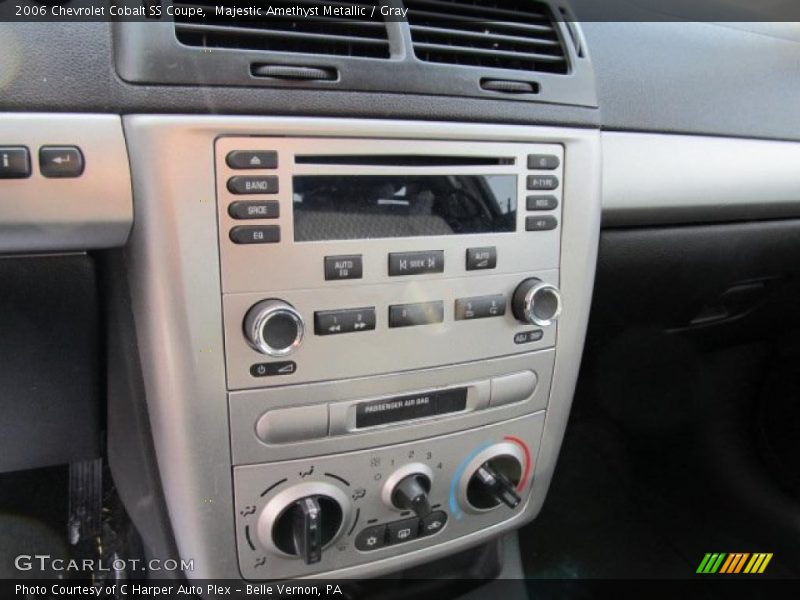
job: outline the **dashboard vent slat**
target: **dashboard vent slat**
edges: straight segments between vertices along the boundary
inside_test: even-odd
[[[566,74],[569,70],[567,52],[551,11],[546,3],[534,1],[521,3],[516,0],[405,0],[415,57],[421,61],[506,70]]]
[[[318,8],[318,16],[241,14],[235,18],[216,14],[216,6],[224,6],[217,2],[202,0],[190,2],[172,1],[175,7],[200,7],[204,9],[204,16],[190,18],[175,17],[175,33],[179,42],[186,45],[207,48],[246,50],[280,53],[295,53],[363,58],[390,58],[390,51],[386,25],[377,9],[373,12],[373,6],[378,7],[380,0],[364,1],[356,3],[309,0],[274,0],[269,7],[291,9],[295,7]],[[366,16],[342,15],[324,15],[324,6],[344,9],[361,8]],[[245,9],[254,5],[246,1],[236,0],[225,4],[224,8]]]

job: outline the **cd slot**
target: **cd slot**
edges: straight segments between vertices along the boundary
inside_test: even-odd
[[[358,166],[391,166],[432,167],[474,166],[505,166],[516,164],[516,157],[451,156],[445,155],[355,155],[350,154],[346,155],[295,155],[295,164]]]

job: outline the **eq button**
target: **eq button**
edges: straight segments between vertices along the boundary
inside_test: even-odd
[[[364,331],[374,330],[376,322],[376,313],[374,307],[333,310],[314,312],[315,334],[322,336]]]

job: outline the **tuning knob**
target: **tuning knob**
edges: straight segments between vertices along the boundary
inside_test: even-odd
[[[314,564],[321,560],[323,550],[337,539],[341,534],[349,517],[350,505],[347,496],[335,486],[320,482],[311,482],[289,488],[268,502],[259,517],[257,528],[259,541],[268,549],[280,554],[299,557],[307,564]]]
[[[459,500],[463,508],[469,512],[479,513],[494,509],[502,504],[512,509],[516,508],[522,501],[517,489],[522,478],[524,457],[518,445],[508,442],[502,442],[489,447],[475,456],[466,468],[459,484]]]
[[[561,294],[557,287],[536,278],[529,278],[519,284],[512,297],[512,310],[515,317],[522,322],[542,326],[548,326],[559,318],[562,308]]]
[[[413,463],[402,467],[393,473],[387,480],[382,493],[384,502],[391,508],[397,510],[411,510],[420,518],[426,518],[431,512],[430,502],[428,497],[431,489],[433,477],[432,471],[428,466],[421,463]]]
[[[249,344],[257,351],[270,356],[277,357],[287,356],[301,345],[304,336],[305,328],[302,316],[293,306],[284,301],[276,299],[268,299],[260,302],[251,307],[244,320],[244,332]]]

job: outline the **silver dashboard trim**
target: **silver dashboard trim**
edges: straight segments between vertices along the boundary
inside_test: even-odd
[[[700,136],[617,132],[603,132],[602,137],[603,159],[603,173],[602,201],[604,226],[625,226],[678,223],[712,222],[800,216],[800,143]]]
[[[185,574],[192,579],[239,578],[234,528],[230,445],[225,382],[221,295],[214,175],[214,140],[221,135],[341,136],[563,143],[566,152],[560,286],[564,297],[565,312],[572,317],[559,323],[554,375],[531,498],[518,517],[484,531],[416,552],[335,571],[337,577],[377,576],[417,562],[440,557],[482,542],[489,537],[517,527],[537,514],[545,497],[567,421],[584,342],[595,269],[600,221],[600,136],[599,131],[565,128],[384,120],[135,115],[122,117],[131,157],[137,215],[129,250],[129,277],[149,414],[159,471],[180,556],[194,558],[194,571]]]
[[[26,146],[30,152],[31,177],[19,179],[0,179],[0,252],[37,252],[89,250],[122,246],[127,241],[133,219],[133,204],[128,156],[120,117],[116,115],[86,114],[2,113],[0,117],[0,146]],[[38,161],[39,148],[46,145],[78,146],[83,154],[85,166],[82,175],[72,178],[45,178],[40,171]]]

